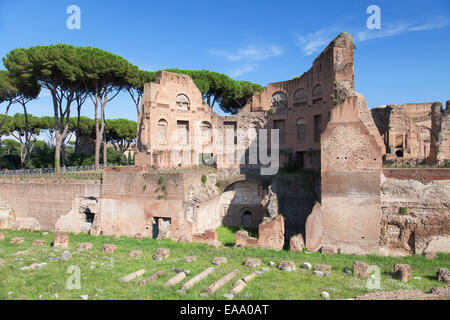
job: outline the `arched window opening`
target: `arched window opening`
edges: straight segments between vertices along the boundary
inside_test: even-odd
[[[273,95],[271,100],[273,109],[274,108],[281,109],[286,108],[288,103],[287,96],[282,92],[278,92]]]
[[[183,94],[179,94],[176,98],[176,108],[179,110],[189,110],[190,108],[190,102],[189,98],[185,95]]]

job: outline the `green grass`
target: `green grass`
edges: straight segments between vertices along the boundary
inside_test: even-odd
[[[358,260],[378,265],[381,270],[381,291],[404,289],[418,289],[428,292],[433,287],[446,285],[435,280],[435,273],[439,267],[450,268],[450,254],[439,254],[436,260],[428,260],[421,256],[398,258],[375,256],[358,257],[350,255],[322,255],[318,253],[292,253],[288,251],[275,252],[253,248],[234,248],[226,246],[218,249],[200,244],[183,244],[170,241],[159,241],[151,239],[137,240],[123,237],[117,238],[103,236],[95,237],[87,235],[70,235],[70,246],[68,250],[73,254],[72,260],[64,262],[47,260],[52,257],[58,257],[64,250],[51,248],[53,233],[18,231],[4,230],[5,240],[0,242],[0,258],[7,261],[0,265],[0,299],[56,299],[54,294],[58,294],[58,299],[79,299],[79,295],[89,295],[89,299],[224,299],[223,295],[229,292],[234,281],[254,271],[242,265],[246,257],[255,257],[261,259],[263,268],[271,261],[278,263],[282,260],[294,260],[298,270],[290,273],[282,272],[272,266],[269,271],[255,278],[237,298],[245,300],[278,299],[319,299],[322,291],[328,291],[333,299],[351,298],[371,291],[365,287],[366,280],[345,275],[343,270],[347,268],[352,269],[353,261]],[[185,294],[178,293],[181,284],[171,288],[164,288],[162,284],[175,274],[169,271],[174,267],[190,270],[189,279],[211,265],[211,260],[218,256],[228,257],[229,263],[216,267],[216,271]],[[143,267],[146,271],[144,278],[159,270],[165,270],[166,274],[146,286],[140,286],[139,282],[143,277],[128,283],[119,283],[118,279]],[[199,297],[204,289],[230,271],[237,268],[241,271],[237,277],[208,298]],[[391,277],[394,263],[408,263],[412,268],[414,276],[421,276],[421,280],[412,280],[406,284]],[[331,277],[327,278],[314,277],[312,271],[301,270],[300,266],[305,262],[330,264],[332,268]],[[73,264],[81,269],[81,290],[65,290],[66,282],[71,275],[66,272]],[[156,250],[161,247],[170,248],[170,257],[164,261],[154,261],[152,257]],[[118,250],[113,254],[103,254],[99,248],[106,243],[117,244]],[[233,233],[233,228],[219,228],[219,235],[228,244]],[[20,267],[42,262],[48,262],[47,266],[39,270],[20,270]],[[92,242],[93,248],[89,251],[76,251],[76,245],[81,242]],[[48,245],[41,247],[30,247],[30,241],[44,238]],[[140,249],[144,252],[139,258],[128,258],[128,251]],[[18,236],[26,237],[23,244],[9,244],[9,239]],[[188,255],[197,255],[197,261],[188,264],[183,258]],[[15,252],[29,250],[30,254],[23,256],[13,256]],[[96,267],[91,270],[91,264]]]

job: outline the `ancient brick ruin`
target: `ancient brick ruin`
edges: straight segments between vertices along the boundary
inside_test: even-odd
[[[183,242],[194,241],[218,246],[216,229],[223,225],[260,230],[258,239],[240,230],[236,235],[236,247],[248,246],[279,250],[294,236],[309,250],[327,253],[352,253],[407,254],[431,251],[450,251],[450,169],[383,169],[383,161],[404,160],[442,164],[450,159],[449,134],[449,101],[445,110],[440,103],[411,103],[398,106],[391,105],[370,109],[363,95],[354,91],[353,37],[343,32],[314,60],[312,68],[299,77],[291,80],[269,84],[263,92],[255,96],[234,116],[219,116],[203,101],[201,93],[189,76],[162,71],[157,74],[156,83],[146,83],[139,117],[136,167],[106,168],[99,181],[4,180],[0,187],[0,225],[4,228],[46,229],[69,232],[167,239]],[[280,167],[294,163],[299,173],[286,175],[275,172],[268,174],[263,170],[277,161]],[[268,130],[266,159],[252,159],[252,150],[260,150],[256,143]],[[272,139],[271,129],[279,129],[279,150]]]

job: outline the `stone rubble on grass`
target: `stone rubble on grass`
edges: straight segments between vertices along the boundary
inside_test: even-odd
[[[261,263],[260,259],[254,258],[247,258],[244,263],[245,263],[245,266],[251,268],[255,268],[259,267],[260,263]]]
[[[27,250],[25,251],[19,251],[13,254],[12,256],[19,256],[28,255],[31,253]]]
[[[71,259],[72,257],[72,256],[71,252],[67,251],[64,251],[58,259],[60,260],[58,261],[67,261]]]
[[[263,272],[267,272],[271,269],[267,268],[262,268],[261,271]]]
[[[315,271],[312,273],[316,276],[322,277],[323,275],[322,271]]]
[[[321,293],[321,295],[324,299],[329,300],[330,298],[330,296],[328,292],[324,291]]]
[[[85,243],[80,243],[77,245],[77,249],[80,250],[90,250],[92,247],[92,243],[87,242]]]
[[[436,274],[436,277],[437,281],[441,282],[450,283],[450,270],[449,270],[445,268],[439,268]]]
[[[449,295],[450,297],[450,286],[445,286],[447,287],[433,287],[430,291],[431,294],[448,297]]]
[[[145,271],[145,269],[141,269],[137,271],[129,274],[119,279],[119,282],[128,282],[141,276],[144,275]]]
[[[278,267],[281,271],[292,272],[290,271],[295,271],[296,269],[295,263],[292,261],[281,261]]]
[[[192,262],[196,261],[197,259],[197,257],[195,256],[186,256],[185,259],[185,261],[189,263]]]
[[[329,265],[323,264],[319,264],[314,267],[314,271],[321,271],[323,273],[331,272],[331,266]]]
[[[369,264],[364,262],[359,261],[355,261],[353,267],[353,271],[356,276],[360,278],[368,278],[369,276]]]
[[[290,240],[290,251],[293,252],[302,252],[305,246],[305,243],[302,235],[301,234],[297,234],[299,235],[292,236]]]
[[[240,271],[241,270],[235,269],[228,273],[223,277],[212,284],[207,288],[206,289],[200,296],[205,297],[210,295],[214,293],[235,277]]]
[[[190,279],[190,280],[183,284],[183,285],[180,290],[182,292],[184,292],[189,289],[193,288],[195,284],[196,284],[207,277],[216,270],[215,269],[214,267],[209,267],[200,273]]]
[[[48,232],[43,232],[43,235],[48,235]]]
[[[54,234],[52,246],[55,248],[68,248],[69,244],[69,236],[67,233],[61,232],[57,232]]]
[[[157,261],[160,261],[164,260],[168,258],[170,254],[170,250],[166,248],[158,248],[153,258]]]
[[[186,278],[186,273],[184,272],[179,272],[173,277],[166,281],[163,286],[166,288],[167,287],[169,287],[174,286],[182,281]]]
[[[101,249],[102,252],[105,253],[114,253],[117,249],[116,245],[112,244],[104,244]]]
[[[45,240],[36,240],[31,242],[31,246],[40,246],[45,245]]]
[[[217,265],[219,265],[224,264],[228,262],[227,258],[223,257],[217,257],[212,260],[212,264]]]
[[[19,244],[24,242],[25,240],[25,238],[21,237],[17,237],[15,238],[11,238],[9,242],[11,244]]]
[[[190,272],[190,270],[181,269],[177,268],[175,268],[175,267],[170,270],[175,273],[179,273],[184,272],[182,273],[189,274]]]
[[[146,278],[139,282],[141,286],[146,285],[151,282],[155,280],[160,276],[164,274],[164,271],[162,270],[159,271],[153,274],[149,277]]]
[[[89,296],[87,295],[80,295],[80,298],[83,300],[88,300]]]
[[[327,277],[331,277],[331,273],[330,272],[326,272],[324,276]]]
[[[404,282],[408,282],[408,281],[411,277],[411,267],[407,264],[395,264],[394,266],[394,270],[393,272],[395,277],[399,279]]]
[[[269,261],[269,266],[274,266],[277,264],[275,262],[271,261]]]
[[[142,255],[142,250],[133,250],[128,253],[128,257],[137,257],[141,255]]]
[[[425,252],[424,255],[425,258],[428,259],[436,259],[437,257],[437,256],[436,252]]]
[[[324,254],[336,254],[337,252],[336,248],[330,246],[326,246],[326,245],[321,248],[321,253]]]
[[[412,278],[415,280],[421,280],[422,278],[417,276]]]
[[[346,275],[352,275],[353,273],[353,271],[349,269],[345,269],[344,272]]]
[[[311,270],[312,269],[312,265],[310,263],[306,262],[303,264],[303,268],[307,270]]]
[[[19,269],[22,270],[37,270],[42,268],[43,267],[47,266],[49,264],[46,262],[45,262],[38,264],[39,263],[34,263],[29,266],[25,266]]]

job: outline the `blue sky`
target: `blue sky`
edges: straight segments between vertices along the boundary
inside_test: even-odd
[[[47,0],[33,1],[0,0],[0,56],[4,56],[13,48],[64,43],[80,46],[93,46],[121,55],[142,69],[157,70],[165,68],[206,69],[227,74],[235,79],[255,82],[262,85],[289,79],[308,70],[314,59],[336,35],[343,31],[353,33],[357,47],[355,54],[355,79],[356,91],[363,93],[371,107],[383,104],[399,104],[409,102],[445,101],[450,98],[450,0],[410,1],[349,0],[343,1],[267,1],[263,0],[191,1],[117,1]],[[131,100],[127,94],[121,94],[107,106],[107,118],[123,117],[136,120],[137,116]],[[53,115],[51,100],[44,91],[38,100],[30,103],[29,110],[34,115]],[[67,7],[74,4],[81,8],[81,30],[70,30],[66,28]],[[381,30],[369,30],[365,24],[370,15],[366,11],[369,5],[378,5],[381,10]],[[93,107],[89,104],[84,107],[84,115],[93,117]],[[21,112],[18,106],[11,113]]]

